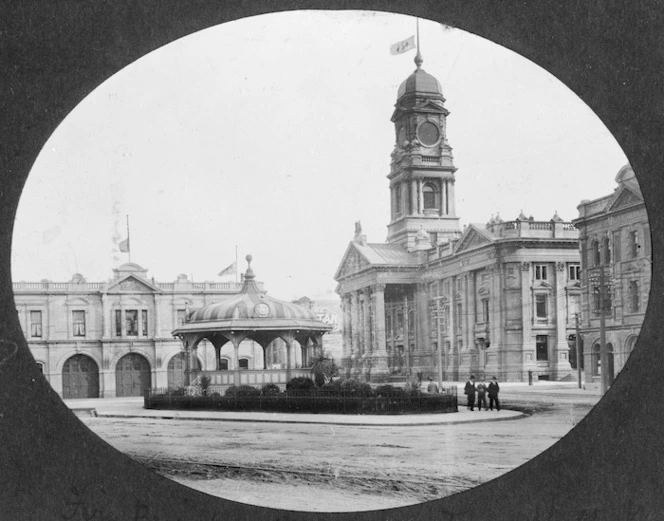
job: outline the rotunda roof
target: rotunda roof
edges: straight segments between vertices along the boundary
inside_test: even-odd
[[[255,276],[250,264],[252,257],[248,254],[247,259],[249,265],[244,277],[244,284],[239,294],[224,301],[207,305],[192,312],[185,323],[174,331],[174,334],[190,331],[215,330],[240,330],[244,329],[259,330],[269,329],[274,330],[306,329],[326,331],[332,328],[317,320],[312,310],[296,304],[287,302],[268,296],[259,289],[255,281]]]

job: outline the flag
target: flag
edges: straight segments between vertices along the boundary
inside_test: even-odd
[[[416,48],[415,39],[414,35],[406,39],[395,44],[390,47],[390,52],[394,55],[401,54],[410,50]]]
[[[118,244],[119,250],[122,252],[130,252],[130,246],[129,237],[126,237],[128,238],[122,241]]]
[[[234,262],[228,266],[220,272],[219,271],[218,276],[222,276],[230,274],[236,274],[236,262]]]

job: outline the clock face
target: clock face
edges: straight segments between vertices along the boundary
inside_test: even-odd
[[[254,310],[256,316],[259,317],[265,317],[269,316],[270,312],[269,306],[267,304],[263,303],[258,303],[260,304],[255,305]]]
[[[440,132],[438,128],[434,123],[428,121],[424,121],[418,128],[418,138],[423,145],[431,146],[437,143],[440,136]]]

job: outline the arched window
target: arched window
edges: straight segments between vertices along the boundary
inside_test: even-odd
[[[424,210],[438,210],[437,193],[435,187],[428,183],[427,183],[422,187],[423,199],[423,206]]]
[[[597,267],[601,265],[601,259],[599,241],[595,240],[592,244],[593,256],[593,266]]]
[[[608,265],[611,264],[611,249],[610,240],[607,236],[603,241],[603,247],[602,249],[604,264]]]
[[[240,358],[239,361],[239,369],[249,369],[249,360],[245,358]]]
[[[227,371],[229,367],[229,360],[226,358],[220,358],[219,361],[219,370],[223,371]]]

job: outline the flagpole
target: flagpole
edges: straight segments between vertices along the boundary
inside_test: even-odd
[[[238,258],[238,252],[237,245],[235,245],[235,274],[236,284],[238,281],[238,264],[237,266]]]
[[[131,247],[130,238],[129,217],[127,213],[126,217],[127,231],[127,235],[128,255],[129,261],[131,264]]]

